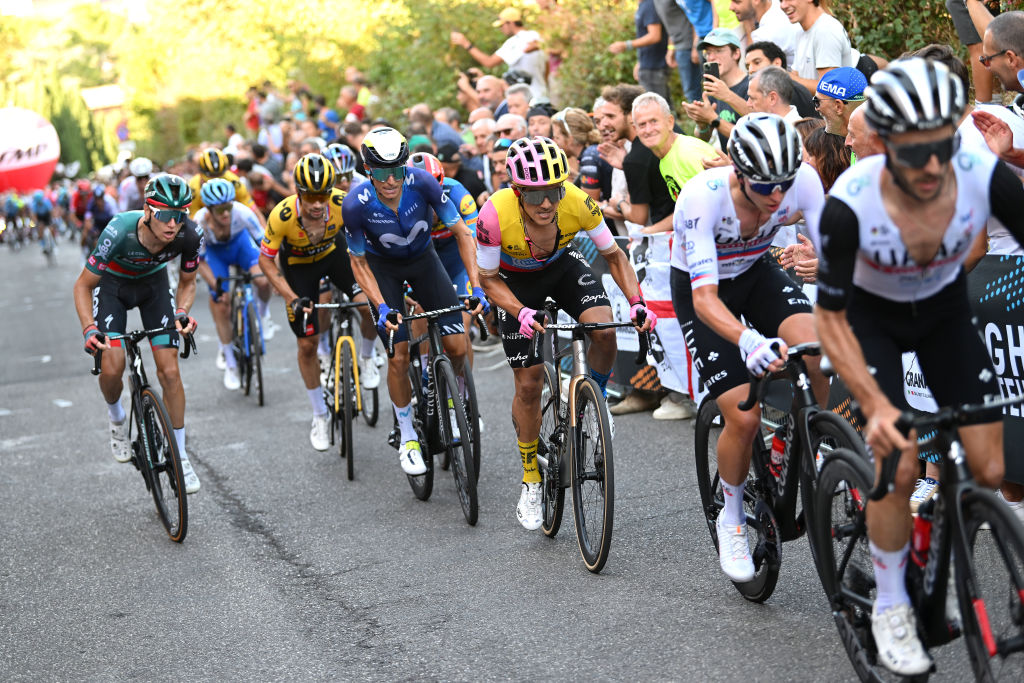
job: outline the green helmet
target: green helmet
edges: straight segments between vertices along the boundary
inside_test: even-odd
[[[193,199],[193,192],[185,180],[180,176],[169,174],[162,174],[151,178],[145,187],[144,194],[146,203],[155,207],[173,209],[183,209],[188,207]]]

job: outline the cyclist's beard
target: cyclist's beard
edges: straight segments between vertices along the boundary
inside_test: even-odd
[[[906,180],[892,162],[891,156],[886,152],[886,166],[892,177],[895,184],[901,191],[919,201],[926,201],[934,199],[941,193],[945,185],[944,181],[945,173],[935,177],[939,180],[936,191],[929,196],[920,196]]]

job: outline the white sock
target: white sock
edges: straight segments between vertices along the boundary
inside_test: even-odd
[[[219,343],[220,350],[224,356],[226,367],[230,369],[236,368],[237,362],[233,349],[233,345],[230,343]]]
[[[326,334],[321,334],[319,340],[318,351],[318,355],[330,355],[330,349],[328,345],[328,340]]]
[[[372,356],[374,347],[376,341],[376,337],[364,338],[361,339],[360,356],[363,358],[368,358]]]
[[[735,526],[745,524],[746,522],[745,513],[743,505],[743,494],[745,486],[745,481],[737,486],[731,485],[720,479],[723,490],[724,496],[724,509],[722,513],[727,524]]]
[[[267,311],[268,311],[269,301],[265,301],[258,297],[256,299],[256,309],[258,317],[262,320],[266,317]]]
[[[905,574],[907,559],[909,555],[909,542],[900,549],[895,551],[884,551],[871,542],[869,544],[874,569],[877,588],[875,611],[879,613],[895,605],[911,603],[905,585]]]
[[[118,400],[113,403],[107,404],[109,420],[116,424],[120,424],[124,422],[126,418],[126,414],[119,398]]]
[[[401,407],[393,403],[393,407],[396,415],[401,434],[401,440],[403,443],[411,440],[418,440],[418,436],[414,428],[411,404]]]
[[[323,390],[319,387],[307,390],[313,411],[314,416],[322,416],[328,413],[327,407],[323,395]]]
[[[180,459],[184,461],[188,459],[185,447],[185,427],[173,429],[175,439],[178,447]]]

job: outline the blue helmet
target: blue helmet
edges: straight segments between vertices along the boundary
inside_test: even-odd
[[[354,172],[356,165],[356,157],[352,150],[348,147],[339,143],[334,143],[328,146],[324,154],[332,164],[338,174],[346,174]]]
[[[234,185],[231,181],[226,180],[222,178],[216,178],[208,181],[202,185],[200,193],[201,198],[205,206],[215,206],[232,202],[234,201],[236,195]]]
[[[34,200],[39,201],[44,200],[45,196],[44,192],[40,189],[34,191],[32,196]]]

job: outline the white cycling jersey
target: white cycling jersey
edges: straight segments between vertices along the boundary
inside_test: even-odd
[[[254,211],[241,203],[234,201],[232,205],[231,224],[231,233],[227,240],[219,241],[210,226],[212,218],[207,207],[201,208],[193,219],[203,227],[205,244],[219,245],[228,243],[239,233],[246,230],[257,245],[261,243],[264,235],[262,226]]]
[[[689,273],[692,288],[718,284],[721,279],[732,279],[747,271],[769,248],[780,229],[797,221],[797,213],[802,213],[813,233],[817,233],[817,222],[824,204],[824,195],[821,182],[815,170],[807,164],[800,164],[794,185],[785,193],[778,209],[748,238],[742,238],[729,186],[731,166],[708,169],[687,182],[677,200],[673,221],[674,235],[671,259],[672,267]]]

